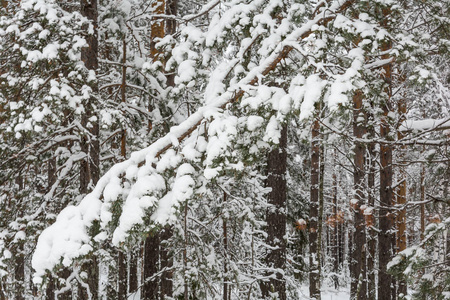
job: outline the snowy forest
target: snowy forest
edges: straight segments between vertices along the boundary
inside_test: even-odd
[[[106,300],[142,300],[369,299],[450,299],[450,0],[0,0],[0,300],[57,299]]]

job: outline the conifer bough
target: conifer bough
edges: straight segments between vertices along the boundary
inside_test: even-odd
[[[260,78],[270,73],[294,49],[291,45],[300,41],[313,33],[315,27],[326,25],[335,18],[337,14],[343,11],[356,1],[350,0],[342,3],[336,1],[328,8],[320,12],[302,26],[291,33],[277,46],[270,56],[257,67],[253,69],[235,86],[229,87],[227,91],[210,104],[205,105],[179,125],[172,127],[169,133],[144,149],[133,153],[129,159],[112,167],[105,175],[100,178],[94,190],[89,194],[76,206],[69,206],[61,212],[54,224],[42,232],[39,238],[32,262],[33,267],[36,271],[34,279],[34,283],[41,283],[47,269],[51,269],[62,262],[63,266],[69,266],[75,258],[86,255],[92,250],[92,238],[88,232],[94,221],[105,222],[102,210],[108,205],[102,202],[106,198],[103,191],[121,183],[115,181],[131,167],[152,166],[159,157],[172,147],[176,147],[200,126],[203,121],[212,117],[217,110],[224,109],[227,104],[236,102],[244,96],[245,91],[244,87],[257,84]],[[117,245],[126,237],[126,230],[119,227],[114,231],[113,243]],[[103,231],[95,240],[102,240],[106,238]],[[118,195],[112,196],[115,192],[108,191],[108,197],[117,198]]]

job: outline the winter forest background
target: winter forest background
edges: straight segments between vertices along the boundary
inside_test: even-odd
[[[352,299],[450,299],[450,0],[0,0],[0,299],[224,299],[328,299],[323,295]]]

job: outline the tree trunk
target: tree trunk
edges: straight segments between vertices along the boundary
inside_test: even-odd
[[[266,264],[272,271],[267,275],[271,276],[269,282],[262,285],[263,296],[268,297],[270,293],[278,293],[277,299],[286,300],[286,284],[284,274],[286,263],[286,242],[285,238],[286,230],[286,179],[287,157],[286,146],[287,148],[287,127],[285,124],[281,131],[281,135],[279,145],[268,154],[267,161],[267,175],[266,186],[271,188],[271,192],[268,195],[268,203],[272,206],[266,211],[267,231],[267,243],[270,247],[266,256]]]
[[[153,17],[151,28],[151,38],[150,45],[151,57],[155,60],[162,60],[157,56],[161,53],[156,49],[157,38],[163,38],[165,35],[165,27],[164,18]],[[153,12],[154,16],[159,15],[164,15],[166,12],[166,5],[165,0],[157,0],[152,3]]]
[[[317,223],[318,237],[317,235],[318,243],[317,256],[319,259],[319,281],[322,277],[322,259],[323,255],[322,250],[323,240],[324,242],[323,235],[323,225],[324,203],[324,185],[325,163],[325,154],[324,137],[322,133],[320,134],[321,140],[319,156],[319,196],[318,219],[318,225]]]
[[[143,300],[159,300],[158,291],[158,278],[156,275],[158,271],[159,261],[159,233],[149,233],[149,234],[145,241],[144,256],[144,281],[142,295]]]
[[[368,249],[367,261],[368,279],[368,300],[375,300],[376,296],[375,273],[375,263],[377,236],[376,232],[372,226],[376,226],[376,224],[371,224],[368,228],[369,239],[367,243]],[[374,211],[375,203],[375,174],[376,170],[375,151],[375,145],[371,142],[368,146],[369,169],[368,174],[368,204],[372,211],[372,215],[368,217],[374,223],[375,221]],[[372,139],[375,135],[373,127],[370,130],[370,136]]]
[[[117,294],[119,300],[126,300],[127,298],[128,275],[127,270],[127,256],[122,249],[118,249],[118,285]],[[121,102],[126,104],[126,76],[127,68],[126,64],[127,60],[127,45],[125,39],[122,42],[122,71],[121,94]],[[121,145],[120,147],[121,151],[121,155],[124,160],[126,159],[126,139],[127,133],[125,128],[123,128],[121,138]]]
[[[447,204],[450,200],[449,198],[450,188],[450,165],[447,165],[447,169],[446,174],[447,174],[446,178],[444,182],[444,186],[443,197],[444,201],[447,201]],[[445,256],[444,261],[446,261],[446,265],[450,267],[450,228],[447,227],[446,231],[446,235],[445,237],[446,241]],[[449,209],[448,204],[446,207],[446,215],[448,215]]]
[[[50,191],[53,185],[56,181],[56,173],[57,167],[56,160],[53,156],[48,160],[47,167],[47,190]],[[55,294],[55,279],[50,275],[48,278],[49,281],[45,290],[46,300],[54,300]],[[57,210],[53,207],[55,211]]]
[[[228,234],[227,221],[225,217],[225,215],[222,219],[223,242],[223,248],[224,253],[223,258],[223,270],[224,274],[223,291],[223,300],[228,300],[228,247]],[[225,203],[227,199],[227,194],[224,192],[223,202],[225,207]]]
[[[14,291],[15,299],[20,300],[25,300],[25,268],[24,241],[22,240],[17,240],[15,243],[16,248],[15,251],[15,255],[13,256],[14,262]],[[23,190],[24,186],[24,180],[22,174],[18,174],[15,180],[16,185],[19,191]],[[17,212],[17,217],[23,217],[23,211],[19,208]]]
[[[126,265],[127,259],[126,254],[121,250],[119,248],[118,253],[118,286],[117,295],[119,300],[126,300],[127,298],[127,263]]]
[[[378,285],[378,299],[389,300],[393,296],[391,292],[392,276],[387,273],[387,265],[392,257],[392,229],[393,225],[392,204],[393,197],[392,186],[393,171],[392,168],[392,145],[383,142],[380,146],[380,191],[379,236],[378,242],[379,260]],[[380,138],[386,141],[391,141],[390,124],[388,115],[391,110],[391,105],[390,101],[392,93],[391,87],[392,81],[392,67],[390,63],[383,67],[384,71],[384,78],[386,83],[386,87],[384,91],[387,95],[385,100],[382,106],[383,114],[380,125]],[[391,48],[391,42],[387,41],[382,44],[381,51],[386,51]],[[388,8],[383,8],[383,16],[387,19],[390,12]],[[383,55],[381,59],[388,59],[389,55]]]
[[[161,269],[168,269],[162,273],[161,278],[161,299],[165,299],[167,297],[172,297],[173,293],[173,270],[171,270],[173,266],[173,251],[171,251],[167,248],[167,244],[169,240],[173,235],[173,230],[170,226],[166,226],[164,230],[161,233],[160,241],[161,245],[160,254],[161,265]],[[166,15],[176,16],[178,9],[178,0],[168,0],[164,3],[166,4],[165,11]],[[176,30],[177,24],[176,19],[166,19],[164,35],[169,34],[174,34]],[[174,82],[175,74],[166,74],[167,82],[167,86],[173,86],[176,84]]]
[[[333,174],[332,173],[333,187],[332,201],[333,203],[332,214],[335,219],[334,224],[331,241],[332,247],[333,271],[335,275],[333,277],[334,284],[336,289],[340,288],[339,287],[339,279],[337,275],[339,271],[339,244],[338,231],[339,227],[338,212],[338,205],[337,201],[338,197],[337,193],[338,191],[338,186],[336,170],[337,164],[337,152],[335,149],[334,153]]]
[[[420,236],[421,240],[423,240],[425,236],[424,237],[425,229],[425,167],[423,163],[422,165],[420,183],[420,232]]]
[[[397,192],[396,203],[398,211],[396,220],[397,230],[397,236],[396,247],[397,253],[402,251],[406,249],[406,204],[407,201],[406,196],[407,185],[406,178],[406,170],[402,165],[404,162],[404,153],[406,150],[406,146],[400,146],[399,165],[400,163],[399,174],[399,183],[397,188]],[[406,102],[405,97],[399,101],[398,106],[398,112],[400,116],[399,124],[402,124],[406,117]],[[400,279],[398,282],[397,296],[406,296],[407,292],[407,284],[405,280]],[[400,142],[405,136],[403,132],[398,131],[397,137]]]
[[[188,261],[187,254],[189,242],[188,237],[188,202],[186,201],[184,209],[184,238],[183,259],[183,270],[184,290],[184,300],[188,300],[189,298],[189,284],[187,274]]]
[[[353,235],[353,243],[350,248],[351,253],[350,256],[351,294],[351,299],[366,299],[366,275],[365,256],[364,254],[366,241],[365,230],[365,221],[361,207],[364,203],[365,178],[364,173],[365,163],[364,159],[365,151],[365,145],[361,142],[355,140],[354,149],[354,193],[351,205],[353,213],[353,222],[354,226]],[[353,97],[353,134],[356,139],[362,139],[365,133],[364,115],[362,111],[363,94],[359,89]]]
[[[170,237],[171,238],[173,234],[173,230],[170,226],[166,226],[163,230],[160,235],[160,258],[161,270],[164,270],[161,276],[161,300],[163,300],[167,297],[173,297],[173,269],[172,271],[173,263],[173,252],[169,250],[167,243]]]
[[[15,286],[14,291],[16,300],[24,300],[25,298],[25,285],[24,278],[25,280],[24,267],[25,263],[23,242],[18,240],[16,252],[14,259],[14,278]]]
[[[310,200],[309,227],[309,243],[310,247],[309,262],[310,266],[309,275],[309,284],[310,298],[321,300],[320,283],[320,254],[318,245],[320,242],[318,239],[318,229],[319,207],[319,188],[320,140],[320,124],[318,120],[314,120],[311,138],[311,167],[310,171],[311,175]]]
[[[84,194],[88,193],[90,189],[98,182],[100,170],[99,167],[99,154],[100,150],[99,137],[99,131],[98,116],[96,112],[97,106],[96,104],[97,100],[98,84],[96,82],[90,85],[93,94],[85,105],[85,110],[81,122],[83,127],[87,132],[82,133],[81,144],[81,150],[88,156],[81,162],[80,179],[80,192]],[[98,16],[97,7],[97,0],[81,0],[81,14],[93,23],[94,29],[94,33],[86,37],[88,47],[82,48],[81,54],[81,58],[87,69],[97,72],[98,66],[98,59],[97,20]]]
[[[98,181],[100,172],[100,158],[99,127],[97,109],[97,102],[98,84],[96,80],[95,82],[90,84],[92,91],[90,98],[84,105],[85,110],[81,121],[81,125],[86,132],[82,133],[80,145],[82,151],[86,154],[86,158],[81,162],[80,171],[80,192],[84,194],[88,193]],[[97,4],[97,0],[81,0],[81,14],[89,20],[93,26],[94,32],[85,36],[88,46],[81,49],[81,59],[88,70],[97,73],[98,65],[98,40],[97,31],[98,25],[97,21],[98,17]],[[97,260],[94,254],[92,258],[85,264],[84,268],[88,274],[87,281],[93,300],[98,299],[98,291],[99,273]],[[80,293],[80,299],[88,299],[89,297],[85,290]]]
[[[129,284],[128,289],[129,287],[129,293],[133,293],[137,291],[138,289],[138,267],[139,251],[134,248],[131,248],[130,254],[129,277]]]

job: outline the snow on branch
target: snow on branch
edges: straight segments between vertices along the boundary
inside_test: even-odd
[[[348,1],[336,1],[326,10],[295,30],[278,43],[270,55],[262,60],[259,66],[255,67],[243,78],[238,82],[229,86],[227,90],[219,96],[213,95],[213,99],[203,99],[206,104],[179,125],[172,127],[169,133],[144,149],[133,153],[129,159],[113,166],[98,182],[94,190],[89,194],[76,206],[68,206],[58,216],[55,223],[43,231],[39,238],[32,262],[35,272],[34,283],[41,283],[46,271],[58,265],[70,266],[75,258],[88,254],[93,248],[93,241],[100,242],[108,238],[107,227],[112,218],[111,207],[113,202],[122,199],[124,203],[118,227],[114,229],[112,241],[116,245],[125,240],[130,229],[135,225],[142,224],[146,208],[156,207],[156,211],[151,217],[152,221],[163,224],[173,217],[173,206],[191,196],[194,183],[191,175],[194,171],[192,166],[184,160],[191,154],[190,150],[197,141],[187,142],[202,123],[220,117],[227,104],[238,102],[248,90],[248,86],[255,86],[259,80],[271,72],[293,49],[290,45],[307,37],[313,32],[314,26],[325,25],[336,17],[336,14],[344,10],[352,4],[354,0]],[[101,233],[94,237],[88,233],[95,220],[100,223]],[[173,170],[175,174],[167,189],[164,173],[168,170]],[[205,170],[205,179],[211,176],[207,172],[212,170]],[[226,75],[231,70],[224,70]],[[205,147],[202,151],[210,151]],[[170,148],[178,148],[177,152]],[[194,138],[200,138],[198,133]]]
[[[404,121],[402,125],[399,127],[399,131],[405,132],[414,131],[418,132],[419,131],[431,131],[446,130],[450,129],[450,118],[445,118],[441,119],[435,119],[413,120],[408,120]]]

